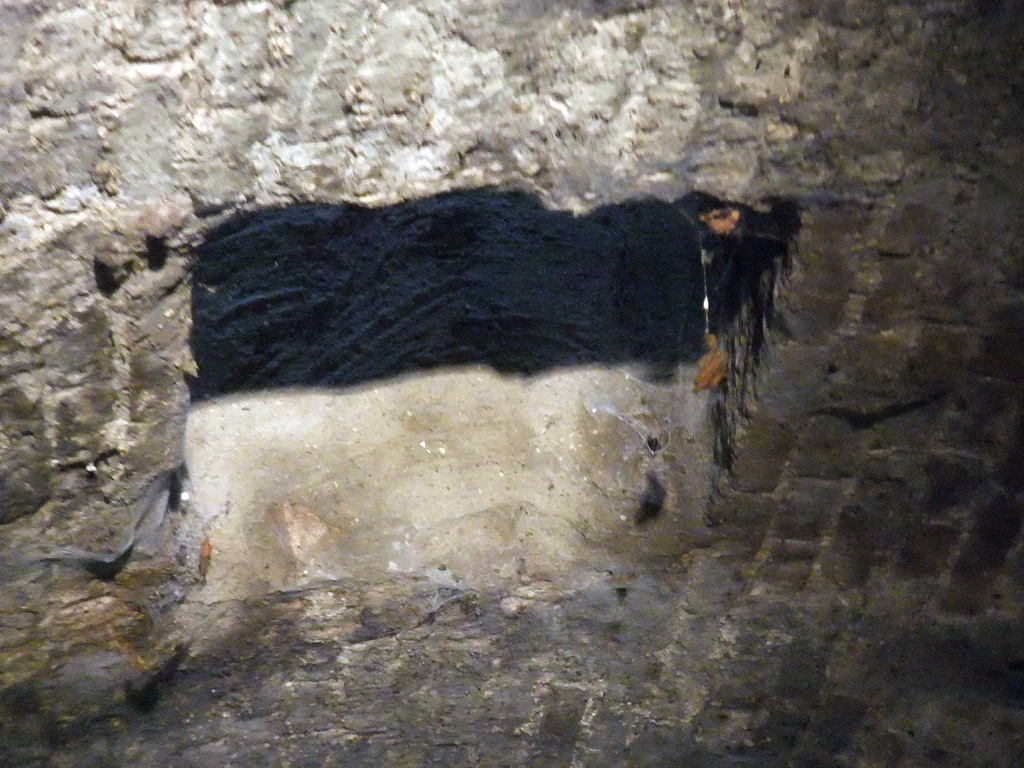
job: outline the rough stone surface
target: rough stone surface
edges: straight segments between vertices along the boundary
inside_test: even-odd
[[[1016,766],[1024,762],[1024,473],[1024,382],[1020,342],[1024,312],[1024,113],[1020,98],[1023,8],[1015,0],[791,3],[550,1],[471,3],[192,2],[151,8],[132,0],[14,0],[0,11],[0,370],[0,765],[266,765],[373,765]],[[640,557],[630,571],[576,573],[574,579],[514,578],[499,588],[474,589],[403,575],[346,578],[214,603],[191,599],[215,575],[180,490],[189,375],[201,377],[189,348],[196,290],[190,274],[208,233],[241,210],[256,216],[305,202],[379,209],[385,217],[456,191],[493,186],[517,190],[551,209],[584,216],[646,197],[675,202],[693,189],[744,205],[740,228],[722,241],[751,259],[774,237],[757,213],[779,198],[799,207],[801,225],[785,283],[781,265],[753,271],[748,304],[715,317],[731,358],[728,380],[712,397],[722,472],[700,536],[668,562]]]

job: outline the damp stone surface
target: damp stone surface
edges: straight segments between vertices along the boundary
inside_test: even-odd
[[[1024,211],[1021,95],[1024,10],[1017,0],[857,2],[600,1],[214,2],[13,0],[0,4],[0,630],[0,766],[284,765],[933,767],[1014,768],[1024,763],[1024,416]],[[694,398],[688,370],[702,353],[701,248],[711,254],[711,321],[727,363],[723,382]],[[378,473],[344,441],[372,421],[364,446],[409,471]],[[428,436],[456,425],[461,403],[480,456],[446,433],[442,458]],[[720,207],[741,211],[734,231],[715,235],[699,215]],[[375,508],[381,525],[341,536],[358,504]],[[406,505],[411,478],[423,478],[430,505]],[[712,489],[698,515],[696,478],[706,470]],[[460,462],[458,483],[439,484],[448,456]],[[674,452],[705,428],[692,460]]]

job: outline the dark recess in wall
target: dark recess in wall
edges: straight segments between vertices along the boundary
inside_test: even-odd
[[[194,248],[192,346],[200,375],[190,382],[194,400],[248,390],[281,387],[344,387],[441,366],[484,364],[509,375],[531,375],[560,366],[639,364],[653,377],[670,375],[677,364],[695,360],[704,349],[702,248],[707,265],[712,329],[739,334],[743,366],[756,366],[763,344],[776,281],[788,262],[788,247],[799,222],[793,206],[775,202],[765,213],[735,205],[742,215],[734,231],[719,236],[701,222],[701,214],[730,204],[697,192],[672,202],[637,200],[604,206],[584,216],[546,209],[535,196],[517,192],[474,189],[376,209],[346,204],[309,203],[236,213],[211,228]]]
[[[792,245],[800,226],[800,213],[797,204],[784,200],[769,200],[764,212],[743,209],[736,231],[724,241],[724,258],[730,265],[730,279],[724,283],[719,297],[718,320],[729,360],[729,370],[723,389],[723,396],[714,401],[712,415],[715,436],[714,457],[719,466],[730,470],[735,458],[733,440],[738,422],[748,416],[748,407],[756,395],[756,380],[768,347],[768,333],[775,320],[777,297],[792,266]]]

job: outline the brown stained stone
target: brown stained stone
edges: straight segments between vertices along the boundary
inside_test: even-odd
[[[920,302],[920,265],[917,259],[901,259],[899,260],[883,260],[878,264],[879,278],[868,295],[864,306],[862,318],[866,323],[883,328],[891,327],[895,323],[912,319]]]
[[[780,324],[788,335],[803,342],[823,342],[844,322],[849,296],[845,289],[837,291],[802,291],[785,302],[786,306],[780,317]]]
[[[45,652],[56,658],[69,657],[102,649],[134,655],[134,643],[142,640],[150,627],[151,618],[144,607],[131,591],[116,584],[96,580],[72,582],[70,578],[60,582],[50,598],[53,603],[34,631],[34,641]]]
[[[987,594],[992,581],[992,574],[975,574],[971,575],[955,574],[951,578],[949,583],[939,599],[939,608],[946,612],[964,615],[976,615],[982,610],[987,600]]]
[[[806,213],[799,240],[799,269],[797,279],[806,287],[836,291],[840,291],[852,284],[854,273],[851,265],[858,249],[864,246],[865,233],[872,225],[874,213],[869,208],[852,205],[845,205],[815,209]]]
[[[979,363],[980,372],[998,378],[1019,383],[1024,382],[1024,300],[1000,306],[994,311],[987,330]]]
[[[788,485],[780,506],[774,529],[775,534],[786,539],[800,539],[817,541],[823,533],[828,521],[835,515],[844,493],[844,483],[801,478],[793,481]]]
[[[870,574],[871,570],[881,559],[878,553],[873,550],[867,542],[845,528],[835,535],[829,548],[823,552],[821,563],[823,577],[830,582],[842,588],[852,588],[864,586]]]
[[[91,171],[101,153],[101,142],[98,136],[96,120],[90,111],[62,118],[35,120],[31,136],[33,144],[21,157],[16,157],[9,167],[11,172],[0,188],[23,194],[34,194],[44,199],[52,198],[70,186],[85,187],[89,184]]]
[[[736,451],[737,457],[732,469],[730,480],[732,487],[741,492],[750,493],[770,492],[777,486],[794,442],[793,430],[787,424],[780,422],[759,422],[756,430],[749,432],[739,440]]]
[[[886,484],[879,483],[861,487],[853,499],[840,511],[829,548],[822,555],[822,572],[826,578],[843,587],[863,586],[874,567],[885,562],[904,537],[897,528],[901,506],[901,486],[892,483]]]
[[[846,391],[854,396],[872,394],[880,404],[897,400],[911,391],[918,394],[904,383],[905,370],[912,346],[912,337],[909,329],[895,329],[872,333],[865,333],[842,339],[832,350],[830,361],[833,371],[830,380],[831,390],[834,396]],[[870,401],[863,404],[857,403],[853,407],[870,407],[876,404]]]
[[[925,321],[960,326],[976,327],[983,319],[985,309],[991,300],[991,294],[980,287],[986,282],[977,272],[982,267],[972,264],[973,253],[950,252],[939,254],[926,260],[923,265],[920,282],[921,298],[918,318]]]
[[[724,494],[714,499],[707,514],[707,518],[712,526],[725,525],[744,530],[760,531],[766,528],[777,508],[777,500],[768,495],[742,493],[729,488]]]
[[[101,386],[108,385],[114,376],[114,352],[112,332],[109,320],[105,312],[100,306],[93,304],[63,320],[55,335],[55,339],[47,353],[47,362],[58,376],[57,384],[93,384]]]
[[[27,435],[13,442],[4,450],[3,465],[0,469],[0,524],[8,523],[20,517],[33,513],[41,507],[49,497],[53,487],[53,471],[48,461],[39,459],[46,456],[45,443],[40,435]]]
[[[53,480],[53,470],[47,458],[44,430],[45,426],[39,391],[31,379],[19,384],[12,384],[0,390],[0,433],[7,442],[0,468],[0,525],[37,510],[49,496]]]
[[[1014,544],[1024,519],[1024,499],[1009,499],[1001,496],[994,499],[976,512],[973,527],[959,554],[953,569],[954,574],[972,576],[995,572],[1002,567],[1007,553]]]
[[[147,623],[145,614],[111,595],[98,595],[81,602],[66,606],[48,617],[41,627],[55,641],[61,643],[61,653],[73,653],[76,647],[89,647],[115,640],[119,643],[127,639],[140,636]]]
[[[856,468],[857,439],[855,431],[848,422],[836,416],[826,415],[809,416],[800,426],[795,448],[791,461],[793,471],[800,476],[830,479],[853,476]]]
[[[930,389],[953,386],[968,376],[977,364],[981,347],[978,333],[971,328],[929,324],[922,327],[907,366],[908,380],[920,386]]]
[[[1017,416],[1017,423],[1008,448],[1005,452],[999,470],[999,481],[1010,492],[1024,492],[1024,460],[1021,459],[1024,455],[1024,407],[1021,407]]]
[[[778,539],[772,544],[769,556],[760,573],[760,577],[775,585],[798,591],[803,589],[810,578],[818,550],[818,543],[809,541]]]
[[[927,578],[938,577],[946,568],[960,535],[960,530],[954,526],[937,524],[923,524],[918,526],[910,533],[897,561],[897,568],[901,575],[912,578],[922,577]]]
[[[921,254],[941,243],[947,234],[948,220],[943,212],[932,207],[918,203],[910,203],[898,211],[887,224],[876,245],[879,252],[884,256],[897,257]]]
[[[1007,460],[1005,475],[1020,477],[1018,469],[1021,465],[1015,458],[1015,450],[1021,443],[1018,425],[1024,416],[1024,387],[999,380],[972,377],[950,395],[949,407],[944,413],[941,426],[941,436],[944,442],[955,447],[969,446],[973,451],[990,452]]]
[[[150,422],[166,416],[166,405],[169,400],[176,399],[182,386],[182,375],[172,362],[152,351],[140,348],[132,357],[130,365],[130,405],[132,420],[140,422]]]
[[[790,343],[777,345],[773,350],[769,364],[772,372],[771,381],[767,386],[760,387],[758,409],[771,409],[774,419],[797,422],[816,407],[824,404],[822,393],[829,377],[831,354],[829,349],[811,345]]]
[[[976,457],[953,455],[932,455],[925,461],[923,469],[926,485],[923,496],[931,513],[936,514],[968,501],[972,495],[984,482],[986,475],[986,469]]]
[[[56,449],[58,457],[66,461],[87,461],[110,448],[102,432],[103,428],[113,417],[114,392],[106,385],[86,385],[62,391],[56,398],[56,419],[58,430]]]

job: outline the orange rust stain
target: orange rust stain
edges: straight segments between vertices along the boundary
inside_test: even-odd
[[[727,235],[733,232],[740,219],[740,211],[735,208],[720,208],[712,210],[700,215],[700,219],[717,235]]]
[[[199,547],[199,574],[204,580],[208,571],[213,551],[213,548],[208,536],[204,536]]]
[[[694,380],[693,391],[696,392],[713,389],[719,386],[724,378],[726,370],[726,355],[719,345],[717,337],[711,333],[705,335],[706,352],[698,361],[698,370]]]

